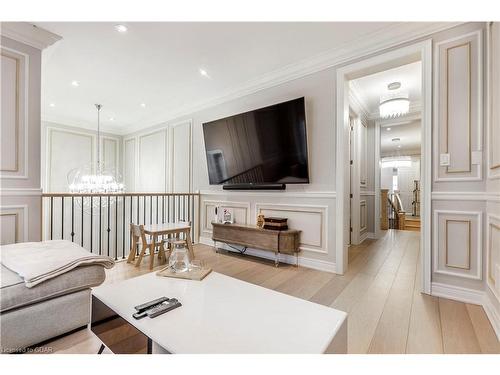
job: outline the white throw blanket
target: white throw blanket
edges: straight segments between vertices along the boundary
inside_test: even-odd
[[[101,265],[108,269],[114,267],[114,260],[109,257],[92,254],[80,246],[72,242],[64,240],[52,240],[54,241],[33,242],[29,242],[0,246],[0,260],[3,265],[16,273],[24,279],[26,287],[30,288],[44,281],[55,277],[83,265]]]

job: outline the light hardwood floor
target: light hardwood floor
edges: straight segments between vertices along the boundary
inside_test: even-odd
[[[407,231],[388,231],[384,238],[377,240],[366,240],[363,244],[349,248],[349,270],[343,277],[325,272],[283,264],[275,269],[273,262],[223,251],[216,253],[212,247],[199,244],[195,246],[196,256],[215,271],[261,286],[348,312],[348,353],[500,353],[500,345],[482,307],[424,295],[419,292],[420,281],[419,262],[419,233]],[[47,344],[56,353],[96,353],[101,343],[89,330],[82,330]],[[147,261],[138,268],[120,261],[112,270],[107,271],[106,283],[112,283],[150,272]]]

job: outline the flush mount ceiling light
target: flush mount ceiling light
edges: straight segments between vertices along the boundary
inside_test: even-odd
[[[114,26],[115,30],[120,33],[126,33],[128,30],[127,26],[126,26],[122,24],[118,24]]]
[[[402,83],[398,82],[391,82],[387,87],[389,91],[386,95],[381,96],[380,101],[379,109],[380,117],[385,118],[393,118],[405,115],[409,112],[409,97],[407,93],[400,91],[395,91],[400,89]]]

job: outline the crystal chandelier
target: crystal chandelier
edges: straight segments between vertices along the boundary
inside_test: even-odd
[[[408,94],[400,91],[395,91],[401,87],[401,82],[393,82],[388,85],[388,90],[391,91],[387,94],[382,96],[380,100],[379,111],[381,118],[393,118],[405,115],[409,112],[409,105],[410,103]]]
[[[97,159],[96,163],[87,164],[73,170],[68,173],[68,178],[69,190],[71,193],[86,194],[90,194],[123,193],[125,188],[124,184],[120,182],[121,177],[114,168],[107,167],[100,161],[100,112],[102,105],[96,103],[97,113]]]

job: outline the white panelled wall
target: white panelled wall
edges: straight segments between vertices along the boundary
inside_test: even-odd
[[[7,244],[16,242],[37,241],[41,240],[41,202],[40,159],[41,131],[40,120],[41,50],[59,39],[57,35],[41,30],[34,30],[30,27],[24,27],[14,30],[11,24],[2,24],[1,46],[1,96],[1,121],[0,136],[1,140],[0,171],[0,244]],[[14,40],[13,35],[18,36],[21,41]]]

